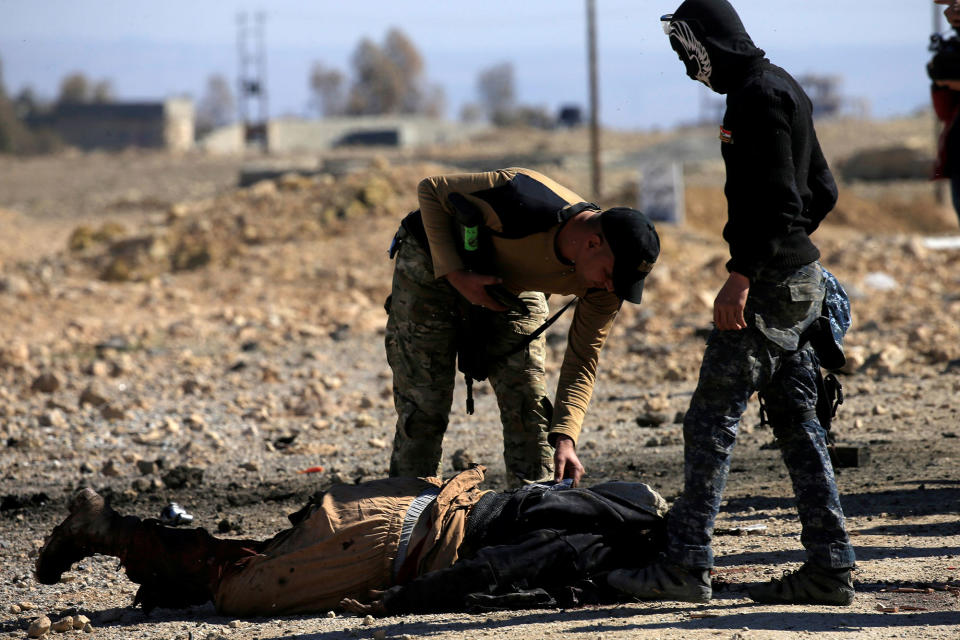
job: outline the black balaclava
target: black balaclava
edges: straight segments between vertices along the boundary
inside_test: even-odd
[[[733,6],[726,0],[685,0],[672,16],[669,26],[670,44],[685,64],[688,76],[703,83],[718,93],[724,94],[742,80],[748,69],[765,55],[764,51],[756,47],[743,25]]]

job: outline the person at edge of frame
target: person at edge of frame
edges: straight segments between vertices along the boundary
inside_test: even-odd
[[[948,179],[950,184],[951,200],[955,212],[960,220],[960,0],[934,0],[934,4],[945,5],[944,15],[956,34],[947,39],[938,39],[938,50],[926,68],[932,81],[931,96],[935,113],[942,126],[938,142],[937,156],[933,168],[933,180]]]
[[[856,556],[849,540],[823,428],[816,415],[819,360],[810,343],[801,337],[821,316],[828,279],[834,279],[819,265],[820,252],[808,237],[837,202],[837,189],[814,132],[811,101],[788,72],[770,63],[752,41],[734,8],[725,0],[685,0],[674,13],[661,18],[670,43],[686,67],[687,75],[726,97],[726,109],[719,137],[727,175],[728,220],[722,234],[730,248],[729,275],[714,301],[714,329],[707,341],[697,385],[684,421],[684,489],[668,514],[667,554],[651,565],[614,571],[609,576],[610,585],[641,598],[705,602],[711,600],[712,537],[741,417],[754,391],[765,397],[768,419],[793,483],[807,560],[799,569],[747,588],[751,599],[762,603],[850,605],[855,597],[852,576]]]
[[[387,300],[386,354],[392,371],[397,421],[389,472],[391,476],[437,476],[441,475],[442,441],[449,421],[459,343],[484,349],[502,423],[507,484],[513,487],[550,478],[579,480],[584,471],[575,449],[595,381],[600,353],[623,300],[640,303],[644,280],[659,255],[659,239],[652,223],[638,210],[619,206],[603,211],[545,175],[529,169],[509,168],[488,172],[431,176],[418,185],[419,209],[405,217],[390,248],[395,261],[391,295]],[[545,338],[541,335],[513,354],[510,350],[544,323],[548,309],[544,293],[578,296],[557,384],[555,408],[547,396],[545,376]],[[456,220],[472,216],[481,249],[488,251],[488,273],[470,268],[459,248],[465,241]],[[493,286],[519,298],[526,311],[508,308],[490,294]],[[461,327],[465,304],[469,313],[484,316],[467,331]]]

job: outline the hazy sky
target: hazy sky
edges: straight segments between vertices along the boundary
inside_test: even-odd
[[[309,97],[307,82],[311,63],[320,61],[348,72],[350,57],[361,37],[381,42],[389,27],[398,27],[408,35],[424,56],[428,80],[445,88],[449,116],[456,117],[463,102],[474,100],[477,72],[506,60],[514,65],[520,102],[554,108],[564,103],[586,104],[585,0],[487,0],[480,2],[425,0],[266,0],[256,3],[227,0],[0,0],[0,57],[7,92],[15,93],[27,84],[44,97],[55,97],[62,76],[77,70],[94,79],[110,79],[120,99],[154,99],[183,94],[200,95],[209,74],[221,73],[233,80],[237,70],[236,15],[243,11],[265,11],[270,115],[306,114]],[[872,114],[882,116],[908,112],[928,103],[928,82],[925,75],[926,46],[932,27],[932,3],[928,0],[874,0],[870,4],[851,0],[734,0],[748,31],[774,62],[797,74],[811,72],[842,75],[844,94],[869,100]],[[686,78],[661,29],[658,17],[675,9],[678,2],[639,0],[597,0],[601,114],[604,125],[627,128],[664,127],[695,118],[705,91]]]

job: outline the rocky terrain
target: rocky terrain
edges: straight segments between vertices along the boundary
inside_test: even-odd
[[[577,151],[586,148],[583,133],[510,133],[461,148],[436,148],[419,154],[348,151],[308,175],[290,173],[237,188],[244,159],[193,155],[72,153],[31,159],[0,159],[0,387],[0,637],[23,638],[40,616],[77,627],[101,638],[402,638],[546,637],[560,632],[574,638],[791,638],[814,633],[827,637],[955,638],[960,620],[960,477],[956,472],[960,451],[960,248],[942,248],[957,231],[956,214],[936,202],[930,182],[915,180],[841,184],[841,202],[814,239],[853,300],[855,321],[847,340],[850,362],[842,377],[845,399],[835,426],[838,441],[870,455],[838,476],[859,559],[857,600],[851,609],[757,606],[748,601],[741,583],[766,579],[802,562],[789,479],[753,404],[744,418],[719,527],[731,534],[761,524],[758,534],[717,536],[717,598],[708,606],[639,603],[613,607],[366,620],[342,614],[239,621],[217,617],[211,607],[151,613],[129,608],[135,588],[107,557],[84,561],[52,588],[38,585],[30,575],[37,550],[76,489],[89,485],[108,494],[118,510],[151,517],[174,500],[195,516],[195,523],[226,536],[260,537],[275,533],[310,494],[334,482],[353,482],[385,475],[395,419],[382,338],[391,267],[385,251],[401,215],[416,206],[416,184],[422,176],[480,165],[529,164],[586,193],[589,182]],[[626,305],[601,360],[601,373],[579,447],[591,483],[611,479],[642,480],[672,500],[682,488],[681,418],[694,386],[713,298],[724,277],[722,167],[713,155],[687,166],[687,223],[661,227],[662,257],[651,275],[642,306]],[[457,449],[489,467],[489,486],[504,487],[498,417],[490,388],[479,385],[476,416],[465,416],[459,385],[446,442],[445,473]],[[866,147],[905,144],[929,151],[927,118],[884,123],[825,123],[817,128],[833,166]],[[635,174],[613,160],[704,131],[608,135],[612,169],[605,177],[604,205],[632,203]],[[565,341],[563,320],[548,334],[550,370],[555,374]]]

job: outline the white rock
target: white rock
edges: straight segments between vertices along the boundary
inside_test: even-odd
[[[377,425],[377,421],[370,414],[366,413],[360,413],[357,417],[354,423],[355,428],[359,428],[372,427]]]
[[[893,277],[883,272],[870,272],[863,278],[863,285],[868,288],[878,291],[891,291],[897,289],[899,285]]]

